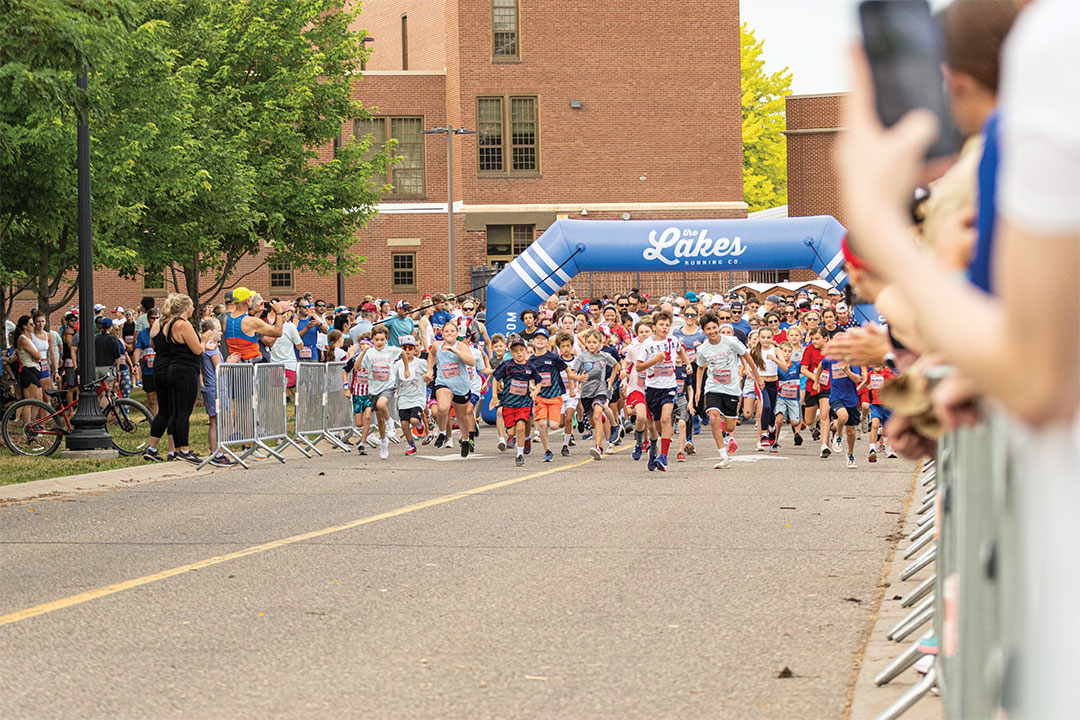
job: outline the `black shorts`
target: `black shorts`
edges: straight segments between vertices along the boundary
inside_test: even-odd
[[[398,409],[399,420],[403,425],[410,422],[413,418],[422,423],[423,419],[422,408],[410,408]]]
[[[19,373],[19,381],[21,389],[26,389],[33,385],[41,387],[41,372],[39,368],[35,367],[24,366]]]
[[[584,417],[591,417],[594,405],[606,406],[608,404],[609,400],[605,389],[604,394],[589,398],[582,397],[581,400],[582,413]]]
[[[821,399],[829,400],[829,388],[821,388],[817,394],[811,394],[810,390],[806,390],[803,406],[808,408],[813,407],[817,407]],[[812,387],[812,382],[810,386]]]
[[[78,382],[77,372],[75,368],[68,367],[63,369],[63,380],[65,388],[74,388],[77,386]]]
[[[147,393],[156,393],[156,387],[153,373],[147,374],[143,373],[142,384],[143,390]]]
[[[739,397],[737,396],[716,392],[708,392],[705,397],[705,407],[706,411],[716,409],[724,418],[736,418],[738,413]]]
[[[858,426],[860,421],[860,411],[858,407],[845,407],[848,416],[845,425],[848,426]],[[831,408],[830,414],[833,418],[837,418],[836,408]]]
[[[646,408],[650,419],[657,421],[661,419],[663,405],[668,404],[675,405],[677,392],[675,388],[655,388],[645,387]]]
[[[454,404],[468,404],[471,398],[470,394],[459,395],[454,393],[452,400]],[[436,385],[434,389],[436,392],[441,389],[445,389],[453,392],[452,389],[444,385]]]

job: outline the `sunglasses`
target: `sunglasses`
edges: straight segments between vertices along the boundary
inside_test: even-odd
[[[689,318],[694,318],[698,317],[697,313],[686,313],[685,312],[684,317]]]
[[[326,304],[324,303],[317,303],[316,302],[315,307],[319,307],[321,308],[326,307]]]
[[[618,307],[623,308],[629,307],[629,303],[620,303],[619,302]]]
[[[769,325],[770,324],[779,324],[779,322],[778,320],[774,318],[767,321]]]
[[[467,312],[475,310],[475,307],[471,306],[467,306],[462,308],[462,310]]]

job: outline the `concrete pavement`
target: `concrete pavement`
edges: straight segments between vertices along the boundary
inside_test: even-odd
[[[481,459],[437,461],[451,453],[425,448],[422,457],[404,458],[396,445],[390,462],[332,452],[328,457],[150,482],[103,492],[12,503],[0,510],[0,711],[2,717],[672,717],[836,717],[843,712],[912,473],[911,464],[895,460],[847,471],[838,457],[822,462],[813,449],[784,447],[778,457],[740,450],[731,470],[712,471],[713,453],[704,452],[664,474],[649,473],[624,450],[596,464],[579,444],[571,458],[541,463],[537,445],[523,470],[495,449],[490,429],[480,440]],[[133,579],[135,584],[96,593],[101,588]]]

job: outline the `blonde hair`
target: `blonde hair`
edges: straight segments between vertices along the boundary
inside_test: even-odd
[[[162,306],[162,311],[160,321],[163,324],[167,321],[179,315],[189,306],[193,306],[191,298],[185,294],[177,293],[172,293],[167,296]]]

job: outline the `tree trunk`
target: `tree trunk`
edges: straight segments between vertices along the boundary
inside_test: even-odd
[[[201,316],[199,285],[200,281],[200,257],[197,252],[192,255],[189,264],[185,265],[183,269],[185,277],[186,294],[191,298],[195,308],[194,318],[202,317]]]

